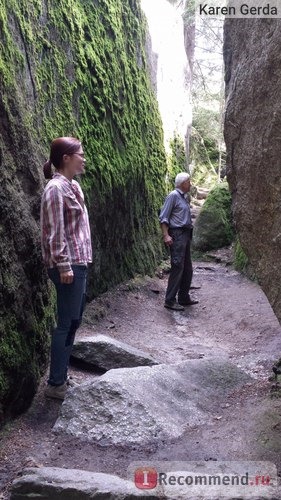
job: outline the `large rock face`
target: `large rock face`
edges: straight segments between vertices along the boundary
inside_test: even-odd
[[[91,2],[67,0],[63,2],[26,0],[20,2],[3,0],[0,11],[0,197],[1,201],[0,244],[0,422],[3,410],[17,412],[28,404],[35,391],[40,369],[46,360],[46,339],[52,312],[50,293],[41,260],[38,226],[40,199],[44,184],[40,166],[47,157],[49,143],[55,136],[74,135],[81,138],[87,157],[87,173],[82,180],[88,204],[93,234],[94,264],[91,270],[88,291],[90,297],[136,272],[149,272],[155,265],[162,251],[157,218],[157,211],[163,200],[163,182],[166,169],[161,125],[157,105],[148,76],[145,51],[146,31],[138,0],[110,0]]]
[[[224,56],[226,68],[226,94],[225,137],[227,149],[227,173],[232,193],[234,218],[242,246],[254,267],[260,283],[269,300],[280,322],[281,320],[281,269],[280,265],[281,245],[281,212],[280,208],[281,188],[281,142],[280,138],[281,122],[281,104],[280,95],[281,73],[281,20],[238,20],[227,20],[225,27]]]

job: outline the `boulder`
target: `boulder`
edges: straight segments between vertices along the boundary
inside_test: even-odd
[[[72,359],[81,361],[86,364],[90,368],[99,368],[105,370],[109,370],[113,368],[144,366],[149,366],[157,364],[155,360],[142,351],[105,335],[96,335],[96,336],[84,338],[77,340],[73,347],[72,354]]]
[[[232,242],[234,235],[231,214],[231,198],[227,183],[222,183],[213,188],[210,192],[195,222],[193,236],[193,248],[197,250],[204,251],[220,248],[228,245]]]
[[[281,322],[281,268],[280,264],[281,244],[281,217],[280,204],[281,182],[280,174],[281,162],[281,143],[280,138],[281,116],[280,86],[281,78],[280,70],[281,64],[281,23],[279,19],[230,19],[225,22],[224,39],[224,56],[226,71],[226,94],[225,137],[227,152],[227,176],[232,195],[234,220],[241,245],[255,271],[255,274],[277,317]]]
[[[215,360],[193,360],[185,361],[175,365],[158,365],[150,367],[126,368],[111,370],[93,382],[88,382],[69,390],[62,405],[60,415],[53,429],[57,433],[66,433],[81,439],[105,446],[116,445],[131,447],[138,445],[144,446],[181,437],[189,427],[204,423],[210,416],[209,411],[216,413],[217,405],[224,399],[227,394],[249,379],[241,370],[227,361]]]
[[[137,490],[135,486],[132,482],[115,476],[102,473],[97,473],[73,469],[54,468],[43,467],[41,468],[29,468],[24,470],[22,477],[17,478],[13,483],[10,500],[21,500],[24,498],[29,498],[49,500],[78,500],[99,499],[103,498],[107,500],[132,500],[135,498],[149,498],[152,500],[160,497],[143,490]]]

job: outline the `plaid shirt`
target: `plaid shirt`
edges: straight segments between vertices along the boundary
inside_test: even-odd
[[[56,172],[53,177],[46,186],[42,197],[41,206],[41,241],[43,260],[47,267],[51,268],[57,266],[60,272],[66,272],[71,270],[71,264],[79,264],[92,262],[92,253],[89,223],[87,208],[84,204],[84,195],[78,182],[74,180],[70,181],[64,176]]]

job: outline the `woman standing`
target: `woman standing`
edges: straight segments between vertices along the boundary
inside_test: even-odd
[[[45,178],[50,179],[43,193],[41,205],[41,239],[43,260],[48,270],[48,275],[56,287],[57,299],[57,326],[52,335],[50,371],[47,388],[45,390],[45,397],[64,399],[67,386],[67,374],[68,366],[76,331],[80,325],[84,306],[88,263],[92,261],[92,253],[88,213],[84,201],[84,195],[78,182],[73,179],[75,175],[84,173],[85,161],[83,149],[80,140],[70,137],[62,137],[54,140],[51,145],[50,158],[44,165],[44,172]],[[52,176],[52,164],[56,170]]]

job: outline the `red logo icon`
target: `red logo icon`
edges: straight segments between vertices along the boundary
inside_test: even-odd
[[[136,470],[134,476],[135,486],[140,489],[154,489],[157,485],[158,479],[158,475],[156,469],[151,467],[141,467]]]

